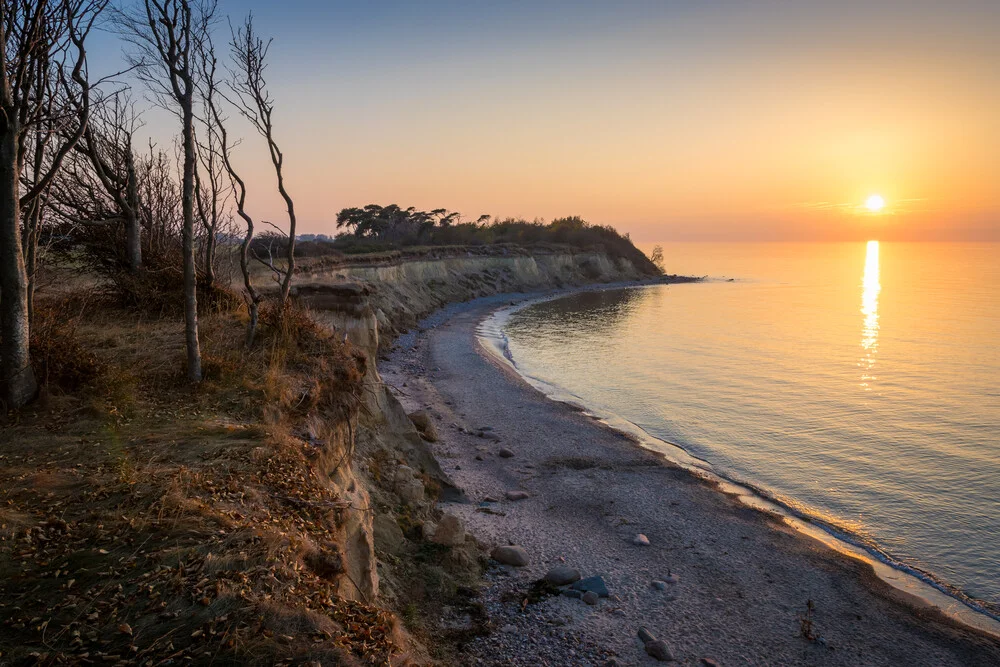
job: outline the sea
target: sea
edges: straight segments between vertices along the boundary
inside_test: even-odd
[[[666,272],[706,277],[702,282],[587,291],[533,303],[510,312],[501,321],[507,356],[527,379],[599,416],[644,435],[643,441],[671,457],[680,452],[719,477],[735,482],[813,526],[991,616],[1000,612],[1000,244],[895,243],[874,241],[855,243],[663,244]]]

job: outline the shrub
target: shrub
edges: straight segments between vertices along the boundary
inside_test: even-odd
[[[30,353],[40,384],[51,392],[54,388],[64,392],[75,392],[96,382],[104,370],[104,366],[96,355],[82,346],[77,335],[77,319],[69,311],[68,301],[51,305],[36,304],[30,340]]]

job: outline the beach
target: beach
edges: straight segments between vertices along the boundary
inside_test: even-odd
[[[441,439],[430,446],[444,471],[464,494],[463,502],[442,502],[441,509],[460,518],[469,532],[489,550],[500,545],[519,544],[529,557],[527,567],[508,567],[492,562],[481,597],[492,631],[464,647],[468,665],[627,665],[654,664],[637,635],[641,627],[665,642],[677,664],[884,665],[1000,665],[1000,641],[959,624],[878,579],[869,565],[836,552],[762,512],[752,509],[569,405],[549,400],[481,347],[475,328],[493,311],[512,302],[510,297],[492,297],[448,308],[424,322],[418,332],[402,336],[379,372],[408,412],[423,409],[431,415]],[[584,577],[603,576],[610,595],[593,605],[564,595],[529,597],[530,584],[558,565],[576,569]],[[640,533],[648,538],[649,545],[635,544]]]

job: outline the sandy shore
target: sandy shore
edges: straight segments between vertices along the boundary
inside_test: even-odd
[[[444,504],[441,508],[462,518],[470,532],[487,545],[519,544],[531,558],[527,567],[514,568],[492,564],[482,598],[495,631],[467,646],[467,665],[656,665],[636,636],[640,625],[667,642],[678,665],[999,665],[1000,642],[952,622],[932,609],[918,607],[876,577],[869,566],[844,556],[751,509],[568,406],[550,401],[479,347],[475,326],[493,310],[512,301],[510,296],[489,298],[447,309],[429,319],[425,331],[401,338],[398,349],[379,369],[407,410],[427,409],[436,421],[441,440],[432,447],[442,467],[472,502]],[[521,609],[531,583],[559,564],[578,569],[584,577],[602,575],[611,593],[593,606],[565,596],[546,597]],[[529,499],[507,501],[506,492],[527,491]],[[649,537],[649,547],[632,543],[638,532]],[[672,580],[677,579],[659,591],[651,582]],[[499,456],[501,447],[514,451],[512,459]]]

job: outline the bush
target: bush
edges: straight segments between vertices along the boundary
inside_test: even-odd
[[[36,306],[30,340],[30,351],[33,364],[40,384],[51,392],[55,389],[65,392],[76,392],[85,387],[94,385],[105,369],[98,357],[92,352],[83,347],[78,338],[76,326],[77,319],[69,312],[68,301],[53,305]]]
[[[312,241],[308,249],[309,255],[316,256],[324,246],[329,253],[362,254],[385,252],[416,246],[463,246],[468,247],[507,244],[530,247],[550,245],[569,246],[580,250],[602,252],[612,257],[628,260],[640,271],[648,275],[658,275],[663,272],[625,236],[610,226],[592,225],[578,216],[559,218],[548,224],[511,218],[491,221],[487,215],[474,222],[458,222],[458,215],[439,209],[429,213],[393,205],[385,207],[370,205],[363,208],[347,208],[338,213],[338,227],[353,230],[339,235],[331,242]],[[266,244],[277,243],[273,238],[267,238]]]

